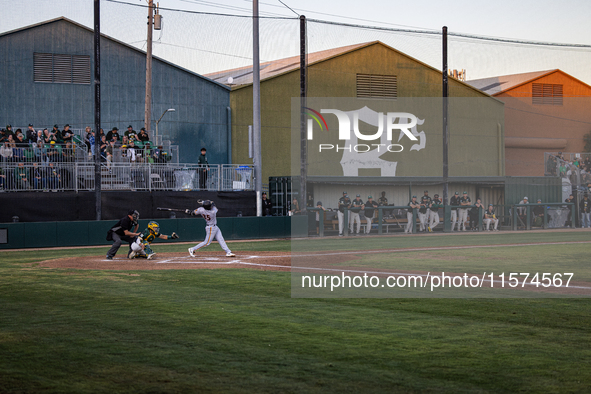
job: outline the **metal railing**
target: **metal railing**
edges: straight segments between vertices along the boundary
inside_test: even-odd
[[[197,191],[201,190],[222,191],[253,190],[253,170],[250,166],[225,164],[202,167],[196,164],[158,164],[133,162],[106,162],[101,165],[101,190],[120,190],[143,191],[161,190],[178,191]],[[0,190],[11,192],[51,190],[56,191],[89,191],[94,190],[95,177],[94,170],[94,163],[72,162],[3,162],[0,166]]]

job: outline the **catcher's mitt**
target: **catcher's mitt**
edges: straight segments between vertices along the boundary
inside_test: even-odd
[[[171,236],[172,239],[177,239],[179,238],[178,234],[175,233],[177,232],[173,232]]]

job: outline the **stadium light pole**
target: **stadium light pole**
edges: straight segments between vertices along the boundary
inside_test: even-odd
[[[156,125],[155,131],[154,140],[156,140],[156,136],[158,135],[158,126],[161,120],[164,116],[166,113],[171,112],[175,112],[175,109],[171,108],[166,110],[165,110],[163,114],[161,116],[156,122],[155,127]]]

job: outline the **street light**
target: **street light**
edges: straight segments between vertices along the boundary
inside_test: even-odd
[[[175,109],[171,108],[166,110],[165,110],[163,114],[161,116],[156,122],[156,127],[154,139],[157,139],[155,138],[158,134],[158,127],[159,123],[163,117],[167,112],[175,112]]]

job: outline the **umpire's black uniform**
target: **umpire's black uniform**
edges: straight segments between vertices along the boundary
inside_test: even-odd
[[[107,236],[107,240],[111,239],[114,243],[107,253],[106,257],[109,261],[114,257],[121,245],[123,241],[128,242],[130,246],[136,236],[125,235],[125,230],[132,232],[133,225],[140,226],[134,222],[132,216],[137,212],[131,209],[128,213],[128,215],[119,220],[109,231]],[[137,226],[136,229],[137,232]]]

